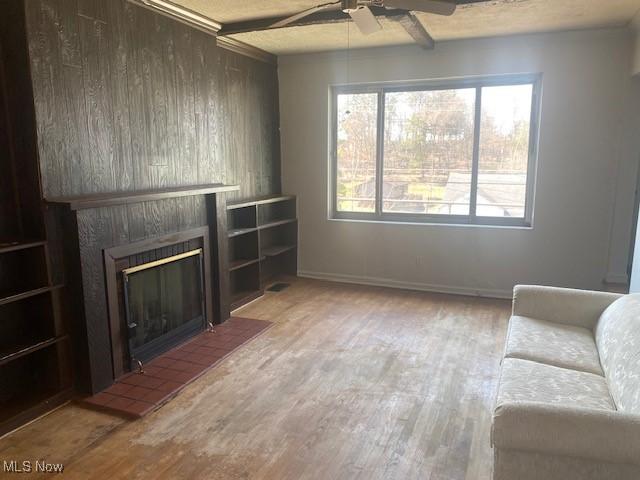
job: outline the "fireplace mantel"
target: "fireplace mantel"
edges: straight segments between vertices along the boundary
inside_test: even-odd
[[[62,197],[52,197],[44,199],[48,204],[65,206],[72,210],[78,210],[144,202],[187,196],[204,195],[237,191],[239,190],[239,185],[227,185],[218,183],[216,184],[211,184],[148,190],[121,192],[114,192]]]

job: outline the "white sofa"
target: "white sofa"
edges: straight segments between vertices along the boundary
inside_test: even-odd
[[[492,444],[494,448],[494,480],[640,480],[640,294],[627,295],[539,286],[518,286],[514,288],[513,315],[510,320],[492,425]]]

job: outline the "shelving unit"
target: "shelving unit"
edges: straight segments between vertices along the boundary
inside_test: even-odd
[[[279,275],[297,275],[297,209],[295,196],[269,196],[227,204],[227,213],[229,248],[229,269],[231,300],[231,311],[262,295],[266,287]]]
[[[46,234],[37,156],[33,103],[30,87],[26,41],[21,30],[24,24],[20,7],[16,1],[15,5],[8,3],[0,27],[0,145],[0,295],[0,435],[15,428],[54,407],[70,397],[72,384],[70,354],[70,343],[62,312],[64,303],[61,299],[61,286],[52,282],[48,244]],[[5,21],[11,22],[11,28],[5,25]]]

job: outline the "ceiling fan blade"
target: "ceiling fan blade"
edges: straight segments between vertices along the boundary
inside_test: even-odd
[[[279,28],[284,27],[314,13],[322,11],[333,10],[341,10],[341,1],[329,3],[318,5],[288,17],[272,24],[269,28]]]
[[[456,5],[455,1],[439,0],[384,0],[384,6],[387,8],[394,8],[412,11],[416,11],[429,13],[448,16],[452,15],[456,9]]]
[[[368,35],[374,33],[382,28],[378,21],[369,8],[367,6],[348,10],[347,12],[354,21],[356,25],[363,35]]]

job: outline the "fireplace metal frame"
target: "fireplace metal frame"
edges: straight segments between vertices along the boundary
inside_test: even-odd
[[[136,366],[149,360],[183,342],[190,337],[203,330],[207,324],[207,318],[204,299],[205,295],[203,272],[203,248],[198,248],[193,250],[121,270],[124,288],[123,288],[125,319],[128,329],[128,338],[130,367],[133,371]],[[129,276],[133,274],[185,259],[198,255],[198,273],[200,292],[201,314],[176,328],[138,347],[134,346],[132,331],[138,326],[130,320],[129,297]]]
[[[205,226],[152,238],[145,239],[140,241],[110,248],[104,250],[104,261],[110,336],[112,369],[114,380],[128,372],[137,370],[138,366],[129,364],[130,357],[128,353],[128,336],[125,313],[119,304],[119,299],[124,296],[118,291],[122,286],[120,272],[130,267],[127,258],[148,251],[165,247],[188,241],[193,243],[192,249],[202,248],[203,293],[205,305],[204,313],[207,320],[215,324],[220,322],[214,314],[217,303],[214,305],[214,290],[216,283],[211,273],[216,267],[209,240],[209,227]],[[202,330],[207,329],[205,320]],[[216,302],[219,300],[215,295]]]

